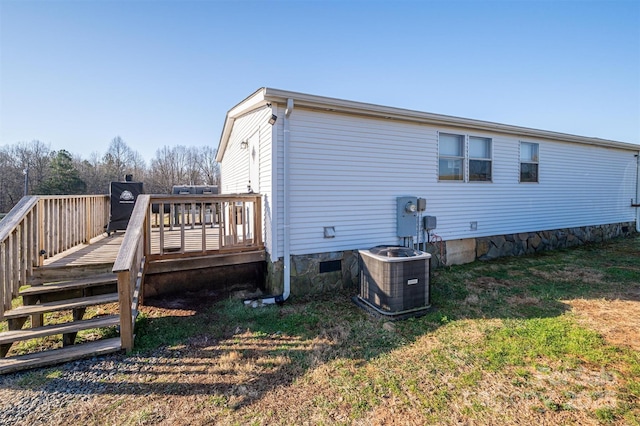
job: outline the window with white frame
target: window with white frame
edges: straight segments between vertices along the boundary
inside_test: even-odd
[[[537,183],[539,178],[539,143],[520,142],[520,182],[530,182]]]
[[[439,133],[439,181],[445,181],[492,182],[492,140],[489,138],[442,133]]]
[[[469,181],[486,181],[490,182],[492,179],[492,168],[491,139],[481,137],[469,136]]]
[[[463,135],[459,135],[440,133],[439,136],[439,180],[454,181],[464,181],[465,145],[465,139]]]

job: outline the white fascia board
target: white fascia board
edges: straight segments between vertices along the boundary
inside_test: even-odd
[[[297,107],[343,113],[387,119],[414,122],[432,125],[501,133],[524,138],[528,137],[598,146],[636,151],[640,150],[640,145],[610,140],[535,129],[492,122],[430,113],[398,108],[312,95],[269,88],[264,88],[264,98],[269,102],[285,102],[290,98],[294,99]]]
[[[247,113],[263,106],[268,102],[265,99],[265,88],[261,88],[228,111],[226,115],[225,121],[221,135],[216,157],[216,162],[221,162],[223,158],[233,126],[235,119]]]

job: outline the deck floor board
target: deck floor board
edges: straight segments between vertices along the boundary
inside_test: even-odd
[[[109,236],[103,235],[92,240],[90,244],[84,244],[65,251],[44,261],[44,268],[53,268],[71,266],[87,265],[111,263],[115,262],[118,252],[124,238],[124,232],[120,232]]]
[[[105,234],[92,240],[90,244],[83,244],[52,257],[44,261],[44,268],[57,268],[71,266],[84,266],[114,263],[121,245],[124,239],[124,231],[119,231],[108,236]],[[193,228],[189,225],[185,226],[184,234],[185,238],[185,252],[195,253],[205,251],[220,250],[219,227],[205,226],[206,246],[204,251],[202,242],[203,236],[202,226],[198,224]],[[172,229],[164,229],[164,253],[179,250],[181,245],[181,227],[177,226]],[[151,254],[156,255],[160,254],[160,229],[156,227],[151,230]]]

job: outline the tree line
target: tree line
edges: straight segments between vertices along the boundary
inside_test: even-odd
[[[37,140],[0,147],[0,213],[9,211],[26,194],[35,195],[108,194],[111,181],[123,181],[126,174],[133,174],[133,181],[144,181],[144,192],[149,193],[170,193],[174,185],[216,185],[219,178],[219,164],[215,161],[216,151],[213,147],[187,147],[181,145],[159,148],[148,166],[140,154],[129,147],[121,136],[112,139],[106,152],[102,155],[94,153],[87,159],[76,156],[63,149],[59,150],[52,150],[50,145]]]

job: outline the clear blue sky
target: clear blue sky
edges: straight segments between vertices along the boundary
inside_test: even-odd
[[[92,152],[104,153],[111,139],[119,135],[148,161],[159,147],[176,145],[217,146],[226,111],[257,89],[264,86],[321,95],[640,144],[640,1],[422,1],[274,1],[51,1],[45,2],[0,0],[0,146],[36,139],[87,158]]]

